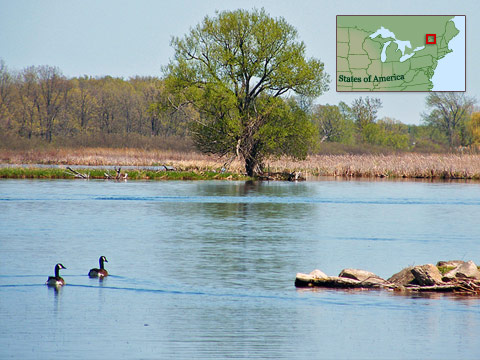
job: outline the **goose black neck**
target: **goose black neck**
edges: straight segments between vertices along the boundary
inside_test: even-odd
[[[59,273],[60,268],[57,264],[55,267],[55,277],[59,277],[60,276]]]
[[[104,260],[102,256],[99,260],[100,268],[100,269],[104,269]]]

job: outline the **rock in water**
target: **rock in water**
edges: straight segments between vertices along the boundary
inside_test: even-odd
[[[316,269],[317,270],[313,270],[309,275],[316,279],[328,278],[328,277],[325,273],[320,270]]]
[[[437,263],[437,267],[457,267],[463,264],[465,264],[465,261],[459,260],[450,260],[448,261],[438,261]]]
[[[409,267],[405,268],[399,272],[393,275],[387,281],[394,284],[398,286],[404,286],[413,284],[417,284],[417,283],[414,276],[412,272],[413,267]]]
[[[456,278],[463,279],[471,279],[480,280],[480,272],[477,267],[477,266],[474,262],[470,260],[447,273],[443,278],[444,281],[450,281]]]
[[[416,280],[419,285],[424,286],[428,286],[439,285],[443,283],[442,276],[440,272],[436,266],[432,264],[427,264],[425,265],[415,266],[411,271]]]
[[[309,274],[299,273],[297,273],[295,281],[295,286],[300,287],[304,287],[313,286],[313,283],[322,279],[328,279],[328,276],[320,270],[316,269]]]
[[[348,278],[360,281],[371,280],[375,279],[377,280],[381,280],[384,282],[386,281],[373,273],[365,270],[355,269],[344,269],[340,272],[339,277]]]

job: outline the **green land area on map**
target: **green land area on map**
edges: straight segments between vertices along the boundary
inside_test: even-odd
[[[452,20],[454,16],[339,16],[337,18],[337,74],[336,79],[337,91],[431,91],[434,85],[432,79],[439,60],[451,51],[448,46],[449,42],[460,33]],[[427,34],[436,34],[436,44],[427,44]],[[429,36],[428,42],[434,42],[433,36]]]

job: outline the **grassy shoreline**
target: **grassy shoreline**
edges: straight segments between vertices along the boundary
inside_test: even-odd
[[[118,181],[123,181],[125,173],[127,175],[126,179],[131,180],[249,180],[250,178],[241,174],[227,173],[219,173],[211,171],[201,171],[197,172],[189,171],[164,171],[142,170],[127,170],[122,172],[122,178]],[[2,167],[0,170],[0,178],[7,179],[72,179],[81,178],[64,168],[50,168],[28,167]],[[115,171],[102,169],[86,169],[76,168],[77,172],[87,175],[88,179],[102,179],[115,181]],[[105,173],[109,174],[110,178],[105,177]]]
[[[225,173],[220,171],[226,160],[193,152],[181,152],[133,149],[87,148],[78,149],[32,150],[0,150],[0,163],[8,166],[0,168],[0,178],[74,178],[74,175],[68,174],[64,168],[35,168],[35,165],[63,165],[94,166],[101,167],[97,169],[78,170],[85,173],[90,173],[90,178],[104,178],[105,168],[109,166],[122,166],[145,167],[167,165],[175,167],[176,171],[154,171],[142,169],[125,170],[129,179],[157,179],[161,180],[182,179],[222,179],[247,180],[242,163],[237,160],[233,161]],[[296,161],[285,158],[267,161],[266,170],[273,173],[290,173],[298,170],[305,176],[328,176],[352,178],[414,178],[437,179],[480,179],[480,154],[432,154],[403,153],[394,155],[311,155],[306,160]],[[32,165],[32,167],[7,167],[16,164]]]

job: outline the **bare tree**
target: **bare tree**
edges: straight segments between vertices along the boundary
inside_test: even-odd
[[[8,129],[11,125],[12,119],[11,121],[12,101],[13,103],[15,93],[14,92],[14,76],[9,72],[7,67],[2,59],[0,59],[0,128]]]
[[[11,100],[13,91],[13,75],[9,72],[7,67],[2,59],[0,59],[0,115],[5,110],[4,107],[7,108]]]
[[[40,123],[42,130],[42,134],[48,142],[52,142],[52,137],[54,130],[55,121],[58,115],[71,87],[70,83],[66,79],[61,73],[58,68],[50,66],[40,66],[38,69],[38,79],[39,89],[37,103],[37,107],[40,117]]]
[[[19,132],[21,136],[25,136],[30,139],[32,136],[36,135],[38,127],[38,82],[38,75],[35,67],[31,67],[25,68],[19,76],[18,91],[18,98],[21,105],[17,108],[17,120],[20,126]]]

